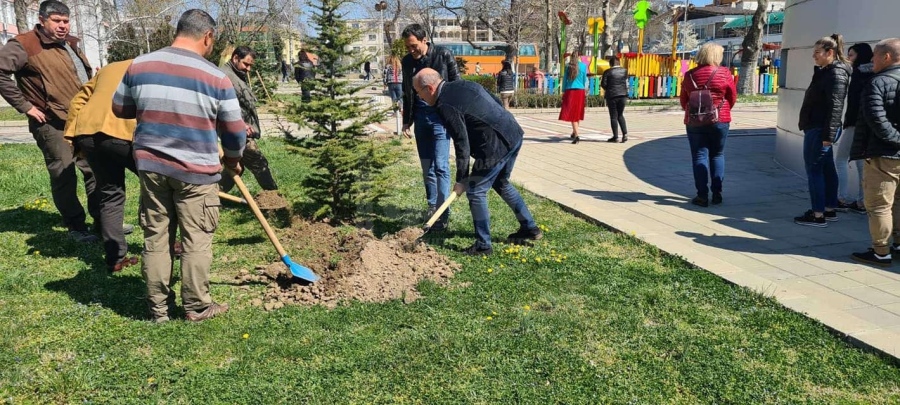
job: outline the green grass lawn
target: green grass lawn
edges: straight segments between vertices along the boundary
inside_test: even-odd
[[[214,299],[232,304],[231,313],[196,325],[178,319],[159,326],[145,321],[144,287],[138,267],[113,276],[105,274],[100,245],[79,245],[68,240],[49,198],[49,187],[39,151],[32,145],[5,145],[0,154],[0,396],[9,403],[354,403],[358,404],[457,403],[685,404],[706,403],[900,403],[900,370],[889,361],[848,346],[817,323],[781,307],[775,301],[731,284],[628,236],[610,232],[568,214],[552,202],[525,195],[539,223],[548,228],[544,242],[517,250],[500,244],[490,259],[467,259],[454,252],[471,244],[472,229],[465,202],[455,204],[451,232],[440,248],[463,265],[449,285],[421,284],[423,298],[413,303],[351,304],[334,309],[292,306],[268,313],[249,304],[265,285],[237,286],[233,279],[238,272],[276,259],[274,251],[247,210],[233,205],[223,210],[215,241],[211,288]],[[413,164],[393,165],[396,180],[392,196],[374,211],[387,215],[374,222],[379,233],[416,225],[423,206],[420,178]],[[297,187],[308,170],[305,160],[283,150],[280,140],[261,141],[284,193],[291,201],[302,202],[303,192]],[[492,193],[493,233],[499,237],[515,230],[515,217]],[[128,223],[136,223],[136,178],[129,175]],[[128,238],[132,253],[141,252],[140,230]]]
[[[24,121],[28,118],[23,114],[20,113],[11,107],[0,107],[0,121]]]

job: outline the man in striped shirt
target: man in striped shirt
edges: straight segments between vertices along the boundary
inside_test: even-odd
[[[182,263],[182,301],[188,321],[200,321],[228,311],[227,304],[214,303],[209,294],[209,272],[212,261],[212,236],[218,224],[220,203],[217,193],[222,168],[218,151],[219,137],[224,151],[222,162],[236,172],[241,172],[239,163],[246,141],[246,129],[232,83],[216,66],[203,58],[212,52],[217,22],[203,10],[192,9],[183,13],[177,24],[175,39],[172,46],[136,58],[127,71],[113,99],[113,111],[119,118],[137,118],[134,140],[134,158],[141,182],[140,218],[145,238],[142,259],[142,271],[147,285],[150,316],[154,322],[168,322],[168,305],[174,298],[171,281],[175,227],[180,227],[183,244]]]

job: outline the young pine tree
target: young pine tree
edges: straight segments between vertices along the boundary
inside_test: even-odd
[[[373,140],[367,130],[367,126],[384,120],[385,110],[370,104],[369,99],[357,95],[366,85],[355,85],[343,77],[348,76],[366,60],[346,48],[359,36],[360,32],[349,27],[343,19],[341,9],[353,2],[346,0],[312,0],[307,4],[313,9],[312,22],[319,36],[306,40],[306,47],[319,58],[314,68],[315,78],[304,84],[311,90],[311,101],[291,104],[289,114],[296,123],[312,131],[312,137],[290,140],[301,147],[313,160],[314,171],[303,182],[306,194],[317,208],[313,216],[328,217],[339,222],[359,219],[363,212],[373,213],[371,208],[390,190],[383,169],[396,161],[397,154],[388,143]]]

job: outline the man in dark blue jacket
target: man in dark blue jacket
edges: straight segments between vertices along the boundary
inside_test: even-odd
[[[863,176],[865,206],[868,213],[872,247],[864,252],[853,253],[851,258],[859,262],[887,267],[892,264],[892,251],[900,252],[900,207],[897,200],[900,193],[900,102],[900,39],[892,38],[881,41],[875,46],[873,60],[875,75],[864,86],[859,113],[857,117],[856,132],[850,154],[851,159],[866,159]],[[893,246],[890,242],[893,235]]]
[[[511,241],[520,243],[525,240],[538,240],[543,236],[521,196],[509,179],[522,143],[523,131],[510,112],[504,109],[497,98],[489,94],[481,85],[467,81],[445,82],[437,71],[426,67],[416,74],[412,82],[415,91],[422,100],[436,109],[454,143],[457,168],[456,183],[452,191],[459,195],[466,190],[476,234],[476,242],[464,252],[470,255],[488,255],[493,253],[490,234],[490,218],[486,194],[492,187],[515,213],[521,228],[507,238]],[[470,168],[470,156],[476,159]]]

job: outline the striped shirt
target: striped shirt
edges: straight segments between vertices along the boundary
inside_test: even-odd
[[[128,69],[113,98],[113,111],[119,118],[137,118],[134,140],[134,157],[138,170],[159,173],[190,184],[213,184],[220,180],[221,167],[218,150],[219,137],[226,157],[241,158],[246,141],[246,129],[233,85],[221,70],[196,53],[183,49],[169,47],[137,57]]]

